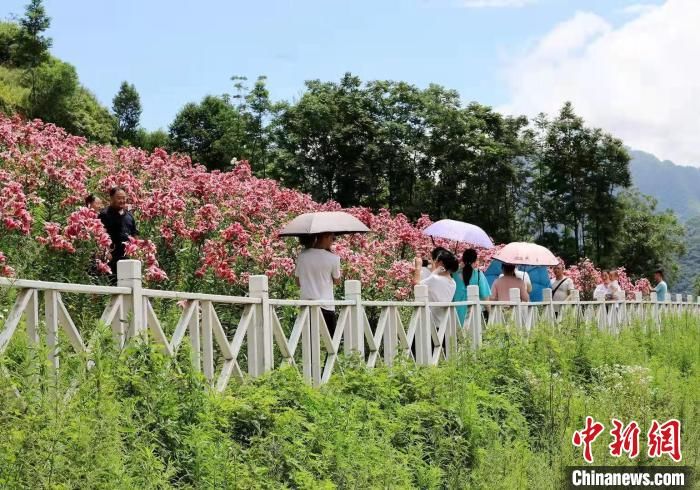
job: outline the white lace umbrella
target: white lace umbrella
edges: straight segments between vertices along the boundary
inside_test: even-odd
[[[324,233],[344,234],[355,233],[364,233],[372,231],[355,217],[345,212],[317,212],[313,213],[308,213],[298,216],[288,223],[285,226],[279,233],[280,236],[297,236],[310,235]]]
[[[478,247],[489,248],[493,248],[494,244],[484,230],[478,226],[469,223],[448,219],[443,219],[434,223],[423,230],[423,234],[433,237],[443,238],[448,240],[472,244]]]

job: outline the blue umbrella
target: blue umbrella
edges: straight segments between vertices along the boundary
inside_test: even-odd
[[[542,290],[551,287],[547,266],[518,265],[518,270],[528,273],[532,284],[532,290],[530,294],[530,301],[535,302],[543,301],[543,295]],[[499,277],[502,272],[502,266],[503,262],[497,259],[493,259],[486,271],[485,275],[491,287],[494,281]]]

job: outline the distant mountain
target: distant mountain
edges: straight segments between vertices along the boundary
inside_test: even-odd
[[[629,151],[632,158],[630,165],[633,184],[643,193],[654,197],[659,201],[658,210],[672,209],[683,222],[700,213],[700,168],[695,167],[679,166],[667,160],[663,161],[651,154],[640,151]]]
[[[640,151],[629,151],[632,158],[630,165],[633,185],[643,193],[655,197],[658,201],[658,209],[662,211],[668,209],[673,210],[680,219],[685,223],[687,232],[686,239],[687,254],[680,259],[680,274],[675,284],[670,284],[671,291],[678,293],[692,294],[694,280],[700,273],[700,168],[677,165],[667,160],[663,162],[651,154]]]

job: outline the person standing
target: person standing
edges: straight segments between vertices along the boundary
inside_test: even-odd
[[[654,276],[655,282],[657,283],[654,290],[657,294],[657,301],[666,301],[666,295],[668,291],[667,283],[665,281],[664,272],[661,268],[655,271]]]
[[[85,206],[91,209],[99,214],[103,207],[103,203],[102,199],[97,196],[93,194],[89,194],[84,200]]]
[[[458,262],[454,254],[446,250],[438,252],[438,254],[431,264],[433,265],[431,275],[425,279],[421,279],[421,275],[422,261],[421,257],[416,257],[414,275],[413,281],[414,285],[420,284],[428,286],[428,294],[429,302],[451,302],[455,292],[456,286],[452,274],[458,270]],[[430,311],[433,325],[438,328],[447,311],[447,307],[431,307]]]
[[[135,219],[131,212],[126,208],[127,198],[126,191],[121,187],[114,187],[109,191],[110,201],[109,206],[100,211],[99,217],[112,242],[111,254],[111,258],[108,264],[112,271],[110,278],[112,283],[116,283],[117,265],[118,261],[128,258],[125,253],[125,243],[133,236],[137,236],[138,232]]]
[[[597,285],[593,293],[594,300],[599,301],[604,301],[610,298],[610,292],[609,288],[610,282],[610,276],[608,271],[601,271],[601,283]]]
[[[295,272],[296,281],[301,290],[300,299],[305,300],[319,300],[334,301],[334,285],[339,284],[341,279],[340,257],[329,251],[335,239],[334,233],[323,233],[318,235],[312,240],[308,240],[301,242],[306,246],[297,257]],[[337,320],[334,305],[323,305],[320,309],[331,337],[333,337],[336,328]]]
[[[529,302],[529,295],[527,291],[527,287],[523,279],[518,278],[516,275],[516,266],[512,264],[503,263],[502,268],[503,274],[493,282],[492,289],[491,300],[496,301],[510,301],[510,289],[515,288],[520,291],[520,300],[524,302]]]
[[[532,283],[529,275],[528,272],[519,270],[519,269],[516,265],[515,272],[515,276],[520,279],[525,283],[528,296],[532,291]],[[504,274],[500,274],[499,277],[503,277]]]
[[[617,301],[624,301],[626,296],[625,291],[621,287],[618,280],[619,276],[617,270],[611,269],[609,273],[610,277],[610,282],[609,289],[612,300]]]
[[[456,289],[452,300],[452,302],[467,301],[467,286],[472,285],[477,285],[479,289],[479,296],[480,300],[484,301],[488,299],[491,293],[489,285],[484,273],[475,266],[478,255],[475,249],[468,249],[463,252],[462,258],[463,268],[452,275],[456,285]],[[456,308],[460,326],[463,326],[468,313],[468,306],[459,306]],[[485,317],[488,318],[487,311],[484,307],[483,312]]]
[[[553,267],[555,278],[551,280],[552,298],[553,302],[568,301],[571,294],[575,289],[573,282],[570,278],[564,275],[564,266],[560,263]],[[561,309],[561,305],[554,305],[554,312],[556,317],[558,317]]]
[[[432,273],[432,265],[435,261],[439,253],[443,251],[448,252],[448,250],[443,247],[438,247],[434,248],[431,252],[431,259],[422,259],[421,276],[421,280],[427,279]]]

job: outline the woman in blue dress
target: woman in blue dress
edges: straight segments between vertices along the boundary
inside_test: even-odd
[[[473,249],[468,249],[463,252],[462,257],[463,267],[452,275],[456,283],[456,288],[453,300],[454,302],[467,300],[467,285],[477,285],[479,288],[479,294],[480,300],[487,300],[490,296],[491,292],[488,282],[484,273],[474,266],[477,260],[477,252]],[[468,306],[457,306],[457,313],[460,325],[464,327],[464,321],[468,314]]]

